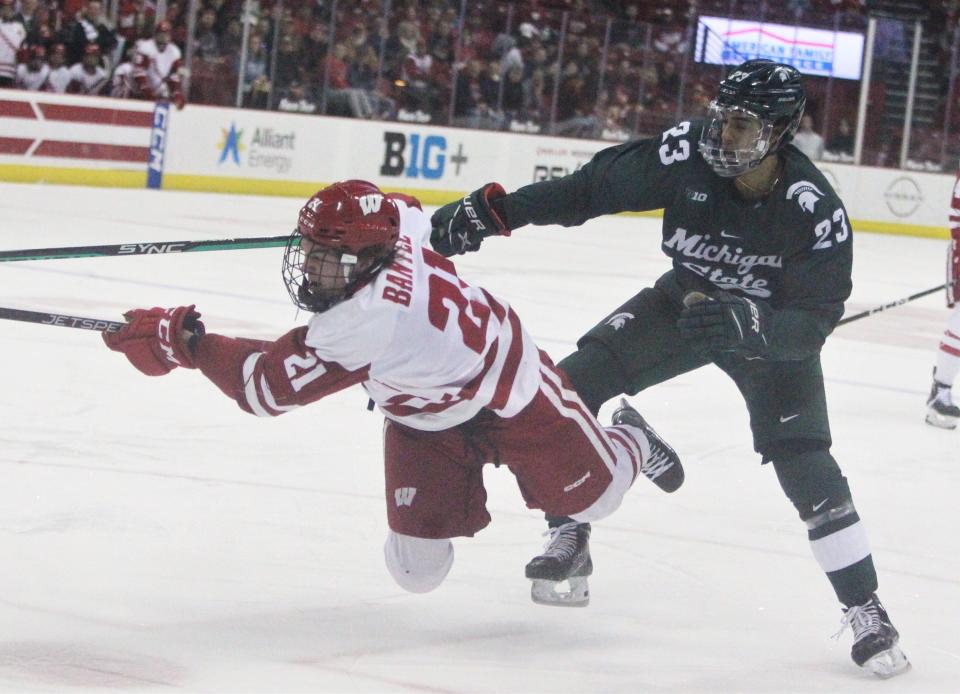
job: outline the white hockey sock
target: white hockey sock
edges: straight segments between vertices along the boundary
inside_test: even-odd
[[[823,571],[827,573],[834,572],[855,564],[866,557],[871,553],[865,529],[861,521],[855,523],[823,537],[810,541],[810,545],[815,558]]]
[[[960,369],[960,304],[952,312],[938,349],[936,363],[935,378],[938,382],[953,386]]]

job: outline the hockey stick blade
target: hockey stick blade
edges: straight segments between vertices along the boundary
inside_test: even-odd
[[[285,246],[290,238],[288,234],[284,236],[244,238],[198,241],[151,242],[70,247],[0,251],[0,262],[6,262],[57,259],[166,254],[209,251],[255,249]]]
[[[837,325],[843,325],[875,314],[889,309],[898,307],[915,300],[945,289],[954,283],[946,283],[911,295],[907,297],[860,312],[844,318],[839,321]]]
[[[8,308],[0,308],[0,319],[14,320],[63,327],[82,329],[103,332],[117,332],[127,324],[124,322],[112,321],[87,317],[80,317],[54,313],[49,313]]]

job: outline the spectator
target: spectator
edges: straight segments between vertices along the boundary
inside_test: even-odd
[[[546,48],[539,39],[535,39],[529,44],[524,62],[524,69],[525,79],[529,79],[532,74],[537,71],[546,72],[550,66],[550,59]]]
[[[523,84],[524,88],[524,108],[528,115],[528,119],[541,126],[545,121],[544,112],[546,82],[546,73],[545,69],[537,69],[531,73],[525,79]]]
[[[365,24],[358,24],[353,27],[351,34],[347,40],[353,55],[360,55],[364,53],[367,47],[373,47],[374,43]]]
[[[809,115],[803,115],[799,128],[791,143],[807,156],[812,161],[817,161],[821,160],[823,156],[824,144],[822,136],[813,130],[813,118]]]
[[[498,60],[501,70],[501,75],[505,75],[512,67],[517,66],[522,68],[524,63],[522,53],[518,47],[515,38],[508,34],[502,33],[496,36],[491,47],[492,56]]]
[[[681,55],[687,50],[687,42],[685,38],[685,27],[681,24],[670,24],[662,29],[653,41],[654,49],[661,53],[677,55]]]
[[[15,85],[17,70],[17,55],[25,41],[27,32],[23,24],[14,18],[15,11],[14,0],[0,0],[0,88],[9,88]]]
[[[297,78],[290,82],[287,92],[282,97],[277,107],[280,111],[311,114],[316,112],[318,107],[314,100],[308,97],[305,90],[302,82]]]
[[[318,73],[322,70],[323,62],[327,54],[329,41],[327,25],[317,21],[312,26],[308,34],[303,41],[301,52],[303,68],[306,74],[313,74]]]
[[[454,110],[454,124],[464,127],[471,127],[470,122],[482,100],[479,88],[479,75],[483,66],[476,60],[470,60],[456,73],[453,88]]]
[[[842,117],[838,124],[838,133],[832,136],[827,143],[825,148],[828,152],[839,155],[853,155],[854,143],[852,128],[847,118]]]
[[[378,22],[376,38],[378,48],[383,45],[381,74],[392,81],[399,75],[399,65],[406,53],[395,32],[391,31],[387,20],[383,19]]]
[[[415,52],[421,39],[418,24],[408,18],[397,25],[396,32],[397,38],[400,44],[402,54],[406,55]]]
[[[170,39],[180,47],[185,47],[187,40],[187,18],[183,11],[183,5],[177,0],[169,0],[167,6],[166,14],[162,19],[168,22],[171,26]]]
[[[100,56],[108,56],[118,43],[115,31],[109,27],[102,15],[102,5],[101,0],[87,0],[82,11],[67,31],[69,36],[67,43],[68,61],[72,64],[78,63],[90,54],[86,52],[86,47],[91,44],[97,44]]]
[[[66,64],[66,46],[62,43],[55,43],[52,48],[49,55],[49,72],[47,81],[44,91],[59,93],[65,93],[71,81],[70,69]]]
[[[108,83],[108,75],[102,64],[100,48],[96,42],[91,42],[86,44],[82,61],[71,65],[69,72],[70,80],[66,90],[68,93],[90,95],[98,95],[103,93]]]
[[[500,100],[500,93],[501,77],[500,64],[498,60],[493,59],[486,62],[479,79],[482,98],[483,102],[489,107],[490,114],[494,117],[496,123],[487,127],[498,128],[502,120],[502,116],[498,110],[498,104]]]
[[[37,5],[35,0],[25,0],[21,6],[26,8],[30,2],[35,8],[32,15],[28,18],[25,16],[24,24],[27,29],[27,43],[34,45],[42,45],[46,48],[49,56],[55,38],[62,33],[62,13],[56,0]]]
[[[303,3],[296,12],[292,24],[292,37],[294,37],[299,46],[311,31],[315,24],[313,12],[313,8],[310,3]]]
[[[372,109],[371,117],[383,119],[392,119],[396,117],[397,109],[395,101],[382,93],[382,82],[378,77],[379,57],[373,45],[367,45],[349,66],[348,73],[348,81],[351,88],[362,90],[369,98]]]
[[[233,5],[235,0],[207,0],[206,6],[214,11],[216,20],[215,18],[214,30],[220,35],[224,34],[230,21],[236,17]],[[235,3],[236,7],[243,3]],[[254,8],[256,13],[258,8]]]
[[[156,5],[150,0],[121,0],[117,20],[117,34],[124,40],[126,45],[133,45],[138,40],[151,35],[156,19]]]
[[[137,45],[132,75],[136,86],[135,97],[150,100],[169,100],[175,103],[178,108],[183,108],[184,98],[181,89],[180,71],[181,67],[181,51],[170,39],[171,26],[168,22],[162,21],[157,24],[153,38],[140,41]]]
[[[503,83],[502,108],[506,117],[510,121],[525,121],[529,119],[526,109],[523,79],[524,72],[522,65],[514,65],[507,73]]]
[[[576,137],[589,137],[595,135],[598,125],[597,119],[592,113],[595,100],[586,81],[580,72],[576,63],[572,61],[566,65],[560,87],[557,114],[557,122],[554,127],[554,134]]]
[[[577,62],[580,73],[588,83],[595,84],[597,83],[598,72],[597,57],[599,49],[592,40],[585,38],[579,38],[574,49],[573,59]]]
[[[282,93],[286,91],[294,80],[300,81],[303,77],[301,70],[302,59],[292,35],[282,35],[278,47],[276,68],[274,73],[275,89]]]
[[[244,68],[242,85],[243,99],[243,106],[250,108],[266,108],[267,100],[270,89],[270,82],[268,76],[268,58],[264,48],[262,39],[259,33],[251,32],[249,36],[249,44]]]
[[[119,65],[115,68],[111,77],[109,93],[111,97],[118,98],[134,98],[136,91],[136,84],[134,76],[135,70],[135,64],[137,53],[137,48],[136,44],[130,44],[125,46],[123,54],[123,58]]]
[[[46,50],[42,45],[31,46],[28,52],[29,59],[26,63],[22,63],[17,66],[16,83],[16,88],[34,91],[39,91],[43,89],[49,77],[50,69],[46,62]]]
[[[197,26],[195,38],[195,54],[197,58],[212,62],[218,61],[222,57],[220,38],[219,34],[215,31],[216,15],[214,9],[208,8],[202,11]],[[237,19],[236,26],[240,29],[240,23]]]
[[[416,44],[415,49],[408,54],[401,65],[401,78],[405,84],[404,91],[403,107],[407,110],[413,112],[420,112],[427,115],[432,113],[433,101],[433,96],[430,78],[432,70],[433,59],[426,49],[426,43],[423,39],[419,39]]]
[[[226,21],[226,29],[221,33],[214,24],[214,29],[220,36],[220,55],[235,62],[240,54],[240,48],[243,44],[243,26],[240,22],[240,17],[229,17]]]
[[[641,45],[643,41],[645,32],[645,25],[640,23],[639,18],[639,7],[638,3],[629,3],[624,8],[625,18],[616,20],[612,25],[611,40],[612,44],[620,44],[630,47]]]
[[[679,98],[680,92],[680,77],[677,71],[676,63],[672,59],[667,59],[661,64],[657,73],[657,95],[664,100],[674,102]]]
[[[451,57],[454,53],[456,42],[456,29],[453,23],[446,21],[441,21],[431,35],[429,43],[429,49],[432,54],[435,54],[437,48],[442,47]]]
[[[22,23],[27,33],[27,43],[34,44],[38,43],[39,32],[40,14],[38,10],[38,0],[20,0],[20,10],[14,15],[14,19]]]

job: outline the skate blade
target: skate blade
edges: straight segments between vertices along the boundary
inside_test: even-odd
[[[563,581],[552,581],[544,579],[532,579],[531,598],[535,603],[549,606],[572,607],[586,607],[589,603],[589,589],[587,577],[571,577]]]
[[[943,415],[934,411],[928,411],[926,418],[926,423],[939,428],[948,429],[956,429],[960,420],[954,417]]]
[[[887,679],[903,673],[907,671],[911,668],[911,664],[899,646],[895,645],[889,649],[881,652],[871,658],[864,663],[863,668],[880,678]]]

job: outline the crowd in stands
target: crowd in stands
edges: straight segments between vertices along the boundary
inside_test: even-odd
[[[391,0],[255,0],[244,27],[244,0],[200,0],[193,36],[188,95],[181,87],[181,58],[187,51],[187,0],[116,0],[109,21],[101,0],[0,0],[0,86],[207,104],[404,121],[623,140],[639,133],[655,133],[682,115],[696,115],[706,108],[722,68],[690,60],[691,22],[698,15],[738,16],[828,28],[865,26],[863,0],[666,0],[660,3],[601,0]],[[960,0],[931,2],[938,21],[956,27]],[[854,122],[856,95],[851,91],[848,111],[830,115],[840,131]],[[813,81],[811,103],[824,90]],[[849,133],[831,132],[830,137],[848,141]]]
[[[155,7],[146,5],[146,0],[125,0],[118,9],[116,27],[105,18],[101,0],[86,0],[78,7],[71,0],[44,2],[37,0],[0,0],[0,86],[52,92],[170,100],[182,108],[184,99],[180,86],[181,50],[171,39],[172,25],[166,20],[156,21]]]

